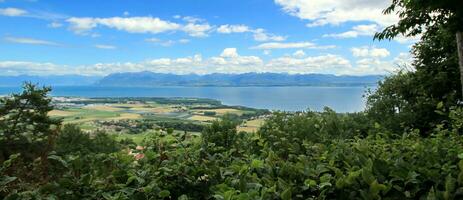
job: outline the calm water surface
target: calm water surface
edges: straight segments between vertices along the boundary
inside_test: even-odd
[[[129,88],[113,87],[73,86],[57,86],[53,87],[52,96],[59,96],[99,97],[192,97],[216,99],[227,105],[239,105],[256,108],[262,108],[274,110],[296,111],[309,109],[320,111],[326,106],[330,107],[338,112],[354,112],[363,110],[365,106],[365,100],[363,96],[367,88],[365,87],[316,87],[312,86],[304,87],[157,87],[147,88],[133,87]],[[4,95],[20,91],[19,87],[0,87],[0,95]]]

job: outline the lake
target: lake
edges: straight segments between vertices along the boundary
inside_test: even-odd
[[[186,97],[207,98],[219,100],[224,104],[229,105],[238,105],[256,108],[263,108],[272,110],[299,111],[309,109],[319,111],[327,106],[338,112],[353,112],[362,111],[365,107],[365,101],[364,96],[367,87],[318,87],[314,86],[300,87],[152,87],[148,88],[138,87],[123,88],[119,87],[72,86],[55,86],[51,94],[53,96],[68,96],[91,97]],[[20,87],[0,87],[0,95],[6,95],[11,93],[20,91]]]

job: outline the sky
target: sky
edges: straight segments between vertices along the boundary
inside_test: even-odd
[[[77,74],[89,76],[104,76],[112,73],[150,71],[162,73],[189,74],[268,72],[298,74],[314,73],[344,75],[365,75],[394,73],[400,67],[411,62],[410,48],[418,38],[399,37],[390,41],[381,41],[373,40],[373,34],[398,21],[397,15],[383,15],[381,11],[390,4],[390,0],[191,0],[89,0],[69,1],[47,0],[0,0],[0,75],[60,75]]]

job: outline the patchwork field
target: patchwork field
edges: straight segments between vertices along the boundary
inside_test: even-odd
[[[49,113],[50,116],[62,119],[64,124],[76,124],[86,131],[98,130],[102,130],[116,134],[118,138],[130,138],[135,141],[140,142],[148,134],[150,130],[156,128],[158,129],[171,128],[178,132],[186,131],[199,133],[203,126],[220,119],[223,115],[230,114],[235,115],[244,122],[236,128],[240,131],[255,132],[260,127],[263,121],[258,117],[269,111],[249,108],[225,106],[212,100],[202,99],[162,99],[158,98],[152,99],[143,98],[139,99],[131,98],[122,98],[76,99],[60,97],[60,101],[54,101],[56,109]]]

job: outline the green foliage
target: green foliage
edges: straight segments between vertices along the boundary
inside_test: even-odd
[[[44,148],[52,145],[57,129],[61,122],[48,117],[47,113],[53,109],[50,103],[51,99],[46,96],[51,88],[39,88],[35,85],[26,82],[23,87],[23,92],[19,94],[15,94],[0,99],[0,162],[4,160],[13,154],[18,153],[31,160],[46,153],[50,148]]]
[[[324,112],[320,113],[311,111],[300,113],[274,113],[272,117],[261,127],[258,133],[265,143],[265,145],[274,151],[280,156],[287,158],[290,153],[302,151],[312,147],[310,146],[314,143],[323,142],[327,140],[340,139],[347,139],[352,138],[355,136],[365,136],[370,125],[364,113],[346,114],[338,114],[329,108],[325,108]]]
[[[202,145],[204,149],[210,153],[222,152],[233,147],[236,143],[237,138],[238,134],[237,133],[236,126],[240,123],[233,118],[227,116],[223,119],[219,121],[217,120],[210,125],[204,128],[202,134]]]
[[[400,138],[382,135],[382,129],[370,124],[364,113],[338,114],[326,108],[323,113],[307,112],[294,114],[286,113],[277,113],[267,121],[258,134],[236,133],[236,124],[228,120],[217,121],[207,127],[202,136],[186,133],[152,133],[143,143],[144,149],[127,151],[103,145],[112,143],[111,137],[102,133],[87,135],[74,126],[68,125],[63,128],[57,141],[56,152],[48,155],[51,176],[48,181],[31,180],[20,176],[24,171],[18,170],[24,165],[31,165],[32,172],[43,169],[34,167],[33,163],[20,162],[13,156],[10,160],[3,162],[1,170],[1,184],[6,185],[0,194],[3,199],[34,198],[76,199],[423,199],[427,198],[440,199],[460,199],[463,188],[463,139],[460,135],[463,124],[463,112],[461,108],[452,108],[449,112],[449,121],[444,124],[438,124],[433,128],[429,137],[423,138],[415,131],[404,132]],[[144,154],[138,159],[134,154]]]
[[[413,36],[425,32],[427,27],[439,24],[448,27],[454,33],[457,31],[462,31],[463,23],[463,3],[459,0],[441,0],[437,1],[429,0],[393,0],[390,6],[384,10],[384,14],[391,14],[396,12],[400,17],[399,22],[386,28],[383,32],[375,34],[375,38],[382,39],[391,39],[395,37],[399,34],[403,34],[407,36]]]
[[[206,126],[200,135],[174,132],[172,127],[165,127],[167,131],[150,132],[139,147],[129,140],[118,143],[112,136],[100,131],[93,133],[85,133],[75,126],[67,125],[60,130],[51,128],[60,124],[50,120],[46,115],[52,108],[46,95],[49,89],[45,88],[41,90],[26,84],[24,93],[2,100],[0,110],[0,141],[4,144],[21,144],[8,153],[4,153],[6,148],[2,146],[3,156],[0,167],[0,199],[220,199],[233,200],[256,199],[408,199],[463,199],[463,108],[457,104],[459,95],[458,73],[452,27],[443,21],[432,23],[433,17],[441,18],[446,16],[453,20],[457,14],[448,6],[451,1],[410,1],[394,0],[392,5],[386,12],[394,11],[396,6],[406,8],[402,13],[402,21],[377,37],[389,37],[411,30],[414,35],[422,30],[412,24],[428,25],[422,41],[414,47],[416,71],[400,73],[386,78],[368,98],[367,112],[340,114],[328,108],[322,112],[272,113],[257,133],[237,133],[236,128],[244,116],[228,115]],[[40,159],[31,159],[21,154],[34,154],[34,147],[41,153]],[[51,150],[54,136],[52,129],[59,132],[55,148]],[[48,145],[37,146],[44,138],[49,140]]]
[[[88,133],[84,133],[80,128],[75,125],[67,124],[63,128],[57,138],[56,143],[55,151],[60,155],[75,154],[80,154],[84,155],[90,153],[108,153],[115,152],[120,150],[120,144],[115,140],[114,136],[111,136],[101,131],[97,131],[91,134],[94,136],[92,136]]]

